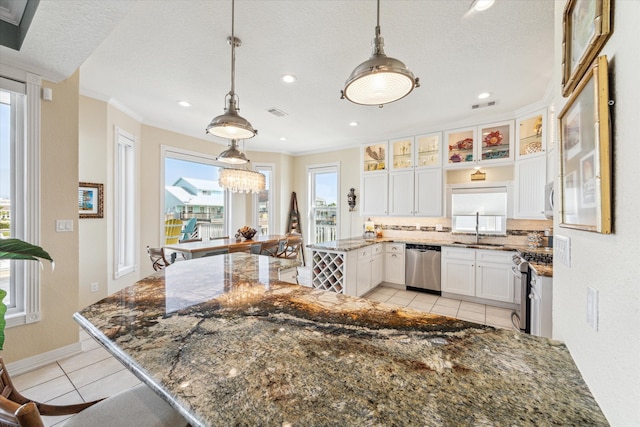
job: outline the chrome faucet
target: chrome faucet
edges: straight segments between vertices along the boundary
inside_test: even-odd
[[[479,242],[479,212],[476,212],[476,222],[475,229],[476,239],[475,243],[478,244]]]

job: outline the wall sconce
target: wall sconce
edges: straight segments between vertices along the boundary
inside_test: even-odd
[[[355,190],[354,188],[350,188],[350,190],[347,196],[348,203],[349,207],[349,211],[354,211],[356,204],[356,199]]]

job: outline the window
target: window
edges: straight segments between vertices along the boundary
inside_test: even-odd
[[[135,205],[136,207],[135,182],[135,137],[119,128],[115,128],[115,175],[114,190],[115,207],[115,227],[114,258],[115,262],[114,275],[116,279],[136,270],[135,232],[136,228]]]
[[[310,243],[319,243],[338,239],[338,228],[339,198],[338,194],[339,186],[339,164],[317,165],[308,168],[309,197],[310,233],[309,231]]]
[[[452,189],[451,207],[452,219],[452,232],[475,233],[476,229],[481,234],[506,235],[507,201],[507,187],[483,187],[481,188],[456,188]]]
[[[40,98],[41,82],[40,77],[4,66],[3,71],[8,78],[0,77],[0,234],[2,238],[11,237],[21,239],[39,245],[40,191]],[[4,301],[8,308],[6,316],[7,327],[40,321],[40,269],[38,263],[0,260],[0,285],[8,294]]]
[[[274,172],[274,165],[262,164],[254,164],[254,170],[265,175],[266,181],[265,189],[253,195],[254,211],[254,218],[253,222],[256,229],[261,235],[275,234],[275,216],[273,194],[270,190],[273,188]]]
[[[162,173],[164,177],[162,192],[164,211],[162,215],[162,235],[167,236],[164,227],[165,220],[172,219],[182,219],[184,226],[191,218],[196,218],[195,232],[190,230],[189,238],[213,238],[229,236],[228,215],[229,197],[218,183],[219,171],[223,168],[220,163],[215,161],[215,157],[172,147],[162,146]]]

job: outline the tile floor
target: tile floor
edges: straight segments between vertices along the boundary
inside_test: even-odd
[[[109,396],[123,389],[137,385],[140,381],[86,333],[81,330],[80,335],[83,353],[59,361],[27,373],[12,377],[15,386],[25,396],[35,400],[52,404],[67,404],[93,400]],[[384,286],[379,286],[364,297],[373,300],[420,310],[502,328],[513,328],[510,318],[512,310],[441,297],[420,292],[402,290]],[[68,416],[44,417],[45,427],[61,425]],[[299,284],[308,286],[310,279],[309,268],[299,268]]]

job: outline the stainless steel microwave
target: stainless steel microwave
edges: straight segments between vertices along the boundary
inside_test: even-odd
[[[553,217],[554,204],[555,200],[554,189],[554,183],[553,182],[545,184],[545,203],[544,214],[547,219],[552,219]]]

